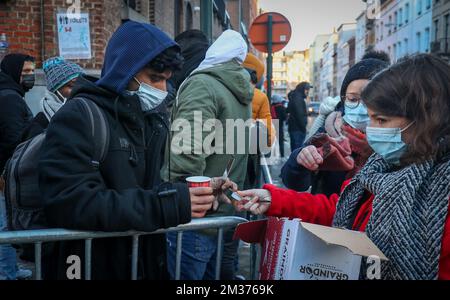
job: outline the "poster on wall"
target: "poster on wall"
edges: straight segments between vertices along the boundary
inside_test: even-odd
[[[57,13],[58,43],[59,41],[59,55],[67,59],[88,59],[92,58],[91,49],[89,18],[89,13],[81,13],[74,15],[65,13]]]

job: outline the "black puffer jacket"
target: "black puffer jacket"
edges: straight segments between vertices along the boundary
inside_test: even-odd
[[[79,101],[75,99],[69,100],[53,117],[48,128],[39,165],[40,188],[46,204],[46,216],[52,226],[72,229],[102,231],[122,231],[135,230],[148,232],[189,222],[191,218],[189,192],[186,184],[160,184],[160,170],[167,132],[167,121],[159,114],[143,114],[137,96],[121,96],[100,87],[86,78],[80,78],[72,93],[72,98],[81,97],[92,99],[105,113],[111,129],[109,149],[106,159],[97,171],[90,162],[93,156],[94,143]],[[131,237],[94,240],[92,251],[92,279],[129,279],[131,272]],[[165,235],[154,235],[140,238],[139,259],[139,279],[157,279],[166,278]],[[57,247],[58,254],[45,261],[45,272],[46,278],[66,279],[67,265],[66,260],[69,255],[80,255],[83,263],[84,242],[62,242]],[[166,197],[160,196],[160,192],[165,190],[174,190],[175,194]]]
[[[289,132],[298,131],[303,132],[301,133],[306,133],[308,117],[307,114],[306,103],[305,101],[306,97],[304,88],[298,88],[294,91],[290,92],[288,96],[289,102],[287,111],[289,114],[288,122],[288,126]]]
[[[21,140],[23,130],[29,125],[33,117],[32,113],[28,107],[24,99],[25,92],[21,86],[17,83],[8,75],[6,73],[0,72],[0,173],[2,172],[7,161],[12,155],[14,150]]]

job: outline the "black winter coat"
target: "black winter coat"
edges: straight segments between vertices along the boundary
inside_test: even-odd
[[[8,75],[0,71],[0,174],[1,174],[7,161],[12,155],[16,147],[21,141],[22,133],[32,120],[33,116],[24,99],[25,92],[22,87],[18,84]]]
[[[43,112],[39,112],[32,120],[30,124],[25,128],[22,134],[22,137],[21,141],[23,142],[32,138],[44,132],[47,128],[49,124],[49,122],[47,118]]]
[[[307,117],[306,101],[305,103],[306,96],[303,91],[296,91],[298,90],[292,92],[288,94],[289,100],[288,108],[287,112],[289,113],[288,126],[289,132],[298,131],[303,132],[301,133],[306,133],[307,129]]]
[[[137,96],[120,96],[98,86],[85,78],[80,78],[72,93],[72,98],[81,97],[92,99],[105,113],[111,129],[109,148],[105,161],[100,164],[99,171],[91,164],[94,142],[80,104],[76,99],[69,100],[53,117],[48,128],[39,165],[39,184],[45,203],[45,214],[51,226],[80,230],[105,231],[123,231],[134,230],[150,232],[160,228],[166,228],[189,222],[191,218],[189,191],[186,184],[161,184],[160,171],[168,127],[166,119],[158,114],[143,114]],[[94,240],[92,247],[92,279],[130,279],[132,241],[131,237]],[[138,273],[139,279],[167,279],[165,248],[166,243],[164,234],[140,237]],[[79,256],[84,266],[84,243],[79,241],[60,242],[54,256],[45,260],[44,269],[46,278],[66,279],[67,257],[74,254]],[[162,190],[175,192],[167,196],[161,194]]]

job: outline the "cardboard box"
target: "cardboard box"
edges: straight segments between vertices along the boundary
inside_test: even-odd
[[[305,223],[298,219],[291,219],[270,217],[266,220],[245,223],[238,226],[235,233],[235,239],[240,239],[249,243],[260,243],[262,247],[260,267],[260,280],[358,280],[360,271],[362,257],[376,256],[383,260],[388,260],[385,256],[368,237],[365,233]]]

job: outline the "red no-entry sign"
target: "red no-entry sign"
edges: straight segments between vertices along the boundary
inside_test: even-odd
[[[279,13],[273,12],[269,12],[261,15],[257,17],[251,26],[249,34],[250,41],[256,49],[262,52],[267,53],[269,52],[268,43],[269,45],[269,34],[268,30],[269,20],[269,15],[273,16],[272,17],[272,52],[277,52],[283,49],[287,45],[291,38],[292,31],[290,23],[286,17]]]

